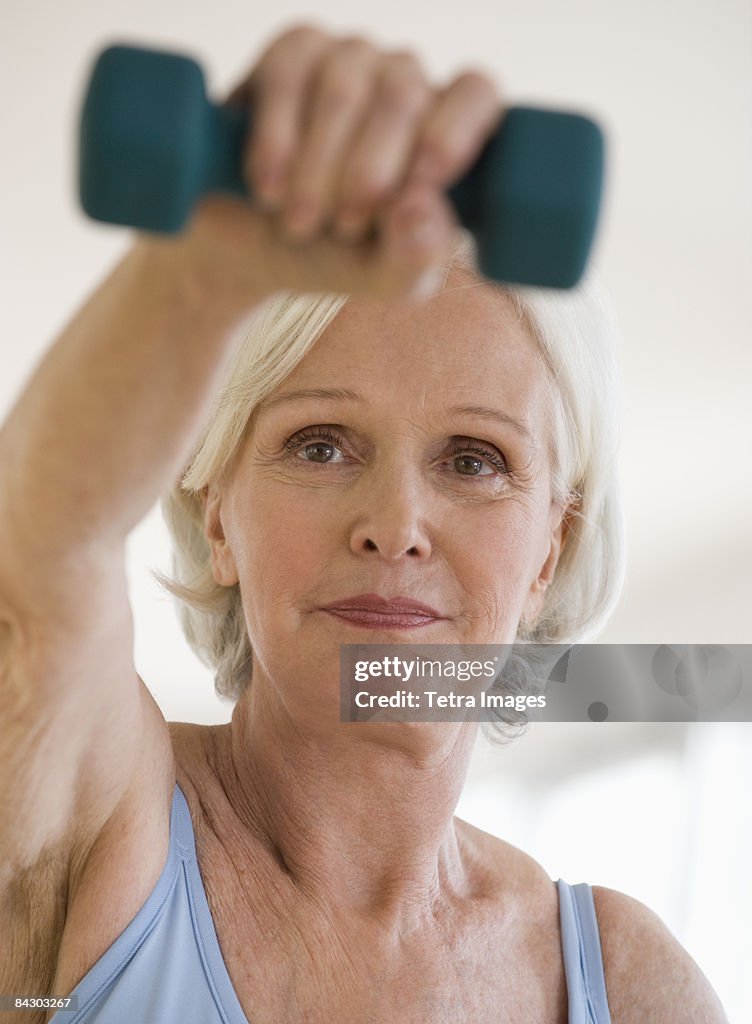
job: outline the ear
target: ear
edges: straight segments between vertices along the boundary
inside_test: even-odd
[[[203,488],[200,493],[204,508],[204,532],[210,547],[212,572],[215,582],[221,586],[230,587],[238,583],[239,579],[233,553],[225,535],[222,519],[222,491],[213,483]]]
[[[566,544],[572,519],[571,506],[567,505],[562,512],[558,515],[556,523],[549,537],[548,545],[545,558],[536,577],[532,582],[526,598],[520,623],[529,629],[534,625],[541,613],[545,601],[546,591],[553,580],[562,553]]]

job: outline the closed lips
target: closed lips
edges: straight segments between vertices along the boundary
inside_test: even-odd
[[[326,610],[344,610],[368,612],[383,615],[415,615],[434,618],[442,618],[441,613],[430,606],[406,597],[398,597],[387,599],[371,594],[367,594],[339,600],[322,607]]]

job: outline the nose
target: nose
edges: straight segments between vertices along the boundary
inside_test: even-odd
[[[427,493],[416,478],[417,471],[405,468],[400,472],[394,467],[390,470],[383,467],[381,472],[369,474],[362,481],[363,487],[359,499],[362,503],[350,532],[350,548],[356,554],[377,552],[385,559],[391,561],[398,560],[407,555],[413,558],[427,558],[432,551],[427,526],[427,516],[435,496]]]

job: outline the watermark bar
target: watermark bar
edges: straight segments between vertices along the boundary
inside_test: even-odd
[[[409,644],[341,644],[340,649],[340,719],[345,722],[445,722],[476,721],[521,724],[528,722],[752,722],[752,645],[562,644],[465,645]]]
[[[6,994],[0,995],[0,1012],[13,1011],[21,1012],[26,1011],[39,1013],[40,1010],[54,1010],[60,1012],[70,1011],[74,1012],[78,1011],[78,995],[62,996],[45,995],[41,994],[18,993],[10,995]]]

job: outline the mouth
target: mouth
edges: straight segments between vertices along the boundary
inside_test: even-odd
[[[375,630],[406,630],[425,627],[443,620],[440,617],[415,613],[400,612],[388,613],[372,611],[363,609],[334,607],[320,609],[326,614],[357,627]]]
[[[325,606],[321,610],[342,620],[363,628],[388,630],[421,628],[444,619],[440,612],[429,606],[406,596],[398,596],[388,599],[374,593],[369,593],[341,599]]]

